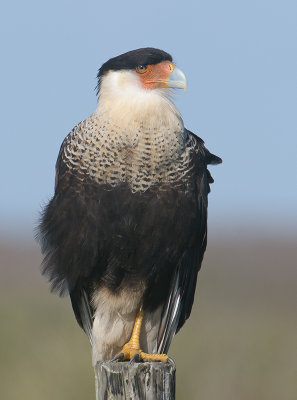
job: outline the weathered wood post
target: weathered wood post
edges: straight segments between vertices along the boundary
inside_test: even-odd
[[[170,359],[168,363],[156,362],[116,362],[112,361],[104,362],[98,362],[95,368],[96,390],[96,400],[175,400],[175,375],[176,369],[174,361]]]

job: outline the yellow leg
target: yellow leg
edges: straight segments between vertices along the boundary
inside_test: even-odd
[[[142,351],[140,347],[140,335],[143,318],[143,311],[141,307],[137,314],[132,333],[131,337],[128,343],[125,344],[122,349],[117,355],[123,354],[122,358],[125,360],[130,360],[134,356],[138,354],[141,360],[145,360],[158,361],[167,362],[168,358],[167,354],[149,354]]]

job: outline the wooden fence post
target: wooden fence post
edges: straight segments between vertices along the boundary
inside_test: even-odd
[[[174,361],[170,359],[168,363],[156,362],[116,362],[112,361],[102,362],[98,362],[95,368],[96,390],[96,400],[175,400],[175,374],[176,370]]]

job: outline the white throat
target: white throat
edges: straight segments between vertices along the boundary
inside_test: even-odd
[[[169,127],[176,124],[183,125],[181,117],[179,112],[171,100],[172,90],[167,88],[153,89],[151,90],[143,88],[138,77],[134,71],[124,70],[119,71],[109,71],[101,80],[96,114],[114,122],[121,126],[137,125],[142,127],[146,126],[151,128],[156,127],[165,126]]]

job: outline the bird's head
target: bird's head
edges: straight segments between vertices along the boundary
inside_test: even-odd
[[[149,107],[159,107],[164,108],[161,104],[162,100],[168,101],[171,97],[172,89],[186,89],[187,84],[185,74],[172,63],[171,55],[161,50],[153,48],[143,48],[131,51],[110,59],[102,65],[97,75],[98,79],[97,89],[99,97],[99,108],[107,109],[114,108],[117,106],[137,110],[145,110]]]
[[[185,74],[179,69],[178,69],[172,61],[172,56],[161,50],[153,48],[143,48],[131,51],[113,58],[103,64],[98,73],[98,83],[97,87],[99,95],[101,86],[105,80],[112,81],[116,85],[124,90],[134,84],[139,89],[150,90],[162,88],[177,88],[186,89],[187,84]]]

